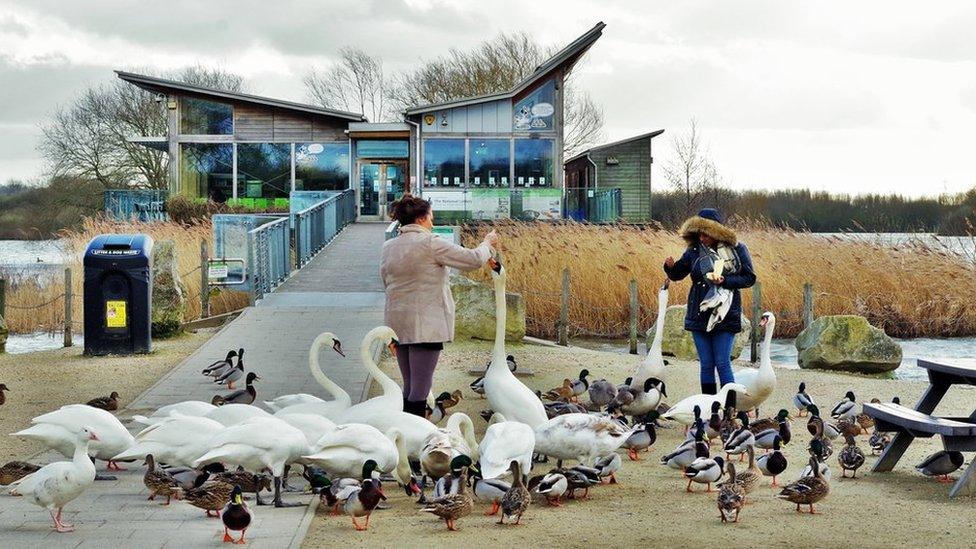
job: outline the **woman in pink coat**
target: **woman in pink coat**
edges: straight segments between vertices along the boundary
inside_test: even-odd
[[[452,340],[454,335],[455,306],[449,284],[449,269],[474,270],[486,264],[498,239],[494,230],[488,233],[480,245],[470,250],[432,234],[433,216],[430,202],[418,197],[406,195],[391,206],[391,217],[400,223],[400,235],[384,243],[381,256],[381,275],[386,293],[385,323],[395,331],[398,337],[397,358],[403,381],[404,411],[424,417],[426,398],[432,387],[434,370],[444,343]]]

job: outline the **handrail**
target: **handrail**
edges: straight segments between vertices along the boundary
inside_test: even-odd
[[[296,261],[296,268],[301,268],[306,264],[334,238],[345,226],[355,220],[355,191],[350,189],[329,197],[295,214],[294,218]]]
[[[388,226],[384,233],[385,240],[389,240],[398,236],[400,224],[399,221],[392,221]]]
[[[251,281],[251,294],[253,299],[258,299],[271,292],[290,275],[291,267],[289,218],[281,217],[249,231],[247,239],[248,253],[247,271],[248,277]]]

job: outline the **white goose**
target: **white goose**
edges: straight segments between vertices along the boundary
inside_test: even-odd
[[[741,410],[758,410],[759,406],[771,396],[777,385],[777,379],[771,362],[770,347],[775,328],[775,315],[768,311],[761,316],[760,325],[765,328],[764,342],[761,350],[759,368],[743,368],[734,373],[735,382],[746,387],[748,394],[737,394],[737,400],[736,407]]]
[[[345,356],[340,342],[332,332],[325,332],[314,338],[309,351],[308,363],[310,372],[313,377],[332,398],[329,402],[312,395],[303,393],[284,395],[272,400],[263,403],[275,412],[289,410],[285,413],[314,413],[329,418],[333,417],[351,406],[352,402],[348,393],[325,375],[321,368],[319,356],[321,347],[328,344],[338,354]],[[367,346],[371,341],[363,340]]]
[[[492,410],[503,415],[508,420],[521,422],[534,429],[548,420],[542,401],[509,370],[505,346],[505,330],[507,309],[505,289],[506,275],[504,268],[496,260],[490,260],[494,282],[496,324],[495,339],[491,360],[484,377],[484,391]],[[505,463],[506,471],[511,463]],[[492,478],[486,472],[484,478]],[[529,468],[522,468],[526,473]]]
[[[606,415],[593,415],[585,413],[570,413],[554,417],[535,428],[535,452],[560,460],[573,459],[588,465],[593,463],[597,458],[616,452],[631,434],[631,430],[624,427],[618,422]]]
[[[421,467],[428,476],[437,479],[450,473],[450,464],[452,459],[460,455],[466,455],[474,461],[479,460],[477,441],[475,437],[473,424],[469,416],[461,412],[456,412],[450,416],[446,427],[437,429],[428,435],[420,456]]]
[[[189,467],[200,457],[210,449],[209,442],[219,432],[226,427],[222,423],[205,417],[186,417],[178,416],[163,419],[141,431],[136,435],[134,444],[113,458],[115,460],[144,459],[147,454],[152,454],[158,462],[173,466],[182,466]]]
[[[100,440],[95,431],[83,426],[74,433],[74,447],[72,461],[62,461],[49,464],[35,472],[20,479],[12,484],[11,493],[23,496],[25,500],[48,510],[54,523],[54,527],[57,532],[72,532],[74,527],[61,521],[63,507],[83,493],[94,481],[96,473],[95,468],[88,455],[90,444]]]
[[[512,461],[518,461],[523,474],[528,474],[532,465],[532,458],[535,446],[535,431],[523,422],[506,420],[504,415],[496,412],[492,417],[484,436],[479,446],[481,470],[482,477],[487,480],[499,477],[508,473]]]
[[[654,338],[643,361],[635,371],[630,384],[631,388],[639,390],[643,389],[645,380],[652,377],[666,382],[666,371],[663,353],[663,334],[669,298],[669,288],[670,280],[666,279],[658,294],[658,307]]]
[[[369,331],[364,338],[360,348],[362,361],[372,379],[378,381],[382,389],[382,394],[352,406],[331,417],[337,424],[352,423],[370,423],[368,419],[380,415],[403,411],[403,392],[401,387],[380,369],[373,359],[372,350],[372,342],[379,340],[384,344],[393,347],[397,344],[396,333],[390,328],[386,326],[380,326]],[[290,406],[287,410],[295,408]]]
[[[737,383],[728,383],[719,390],[717,395],[703,394],[694,395],[684,398],[673,406],[666,412],[660,416],[663,419],[670,419],[690,427],[695,421],[694,410],[696,406],[701,410],[711,410],[713,402],[725,403],[727,395],[730,391],[736,392],[737,399],[741,399],[744,395],[748,396],[748,392],[745,386]]]
[[[368,460],[374,460],[377,464],[377,470],[381,472],[392,472],[399,482],[405,486],[411,485],[411,473],[402,435],[397,429],[391,429],[385,434],[370,425],[360,424],[344,424],[337,427],[323,436],[314,446],[314,450],[307,455],[301,456],[303,460],[321,467],[334,478],[362,478],[362,465]]]
[[[208,402],[192,400],[172,404],[161,407],[155,411],[148,417],[141,415],[135,415],[132,417],[133,421],[147,426],[154,424],[175,414],[186,416],[202,416],[218,407]]]
[[[217,462],[233,466],[241,466],[250,471],[269,470],[274,478],[275,493],[274,498],[274,507],[288,507],[300,504],[286,504],[281,499],[281,487],[286,464],[297,462],[308,449],[308,444],[303,432],[281,419],[270,417],[253,417],[241,423],[225,428],[216,434],[209,442],[210,450],[193,463],[194,468]]]
[[[68,457],[74,455],[79,431],[86,428],[98,434],[98,439],[91,442],[87,450],[91,456],[108,462],[108,469],[123,470],[112,460],[115,456],[132,445],[134,438],[115,416],[104,410],[81,404],[63,406],[58,410],[33,418],[31,427],[18,432],[12,435],[36,440]]]

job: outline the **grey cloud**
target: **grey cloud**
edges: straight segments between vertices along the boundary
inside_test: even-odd
[[[110,81],[114,76],[108,67],[65,65],[67,64],[52,65],[12,66],[0,57],[0,108],[0,123],[37,123],[61,105],[66,103],[86,86],[92,83]]]

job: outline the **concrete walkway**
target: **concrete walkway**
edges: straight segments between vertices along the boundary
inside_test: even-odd
[[[245,365],[263,378],[255,384],[260,402],[284,394],[303,392],[324,396],[324,390],[311,378],[308,368],[308,348],[315,336],[326,330],[336,334],[348,352],[344,359],[329,349],[320,352],[320,363],[328,376],[349,392],[355,402],[363,396],[368,379],[356,352],[365,332],[382,323],[383,297],[379,274],[379,254],[385,223],[349,225],[323,252],[270,295],[229,324],[193,354],[118,414],[125,424],[133,414],[147,414],[160,406],[184,400],[209,400],[223,388],[207,381],[199,372],[205,365],[224,356],[229,349],[246,348]],[[204,512],[184,502],[175,501],[167,508],[146,500],[147,492],[142,483],[143,469],[132,463],[132,471],[120,473],[117,481],[100,481],[66,508],[65,521],[76,525],[77,531],[66,535],[52,532],[47,512],[21,500],[0,495],[0,547],[98,547],[179,548],[212,547],[221,545],[222,527],[220,520],[204,518]],[[282,509],[252,506],[256,520],[248,532],[251,547],[299,547],[314,513],[314,506]],[[312,496],[288,494],[285,501],[313,502]],[[37,458],[42,463],[64,459],[58,454],[48,453]]]

